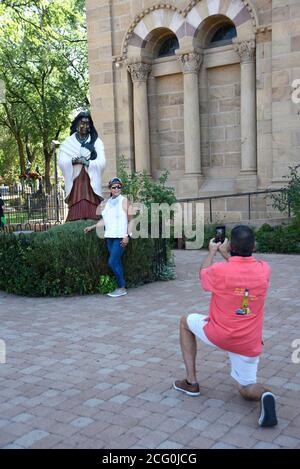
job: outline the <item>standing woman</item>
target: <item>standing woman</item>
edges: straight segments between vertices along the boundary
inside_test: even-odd
[[[107,295],[114,298],[128,294],[125,287],[125,281],[123,267],[121,258],[129,241],[131,233],[132,215],[129,215],[129,200],[121,194],[122,182],[120,178],[115,177],[109,181],[108,186],[111,192],[110,198],[102,202],[100,207],[102,218],[97,224],[87,227],[83,230],[86,234],[96,228],[99,229],[104,225],[104,235],[109,253],[108,265],[113,271],[117,281],[118,288]]]

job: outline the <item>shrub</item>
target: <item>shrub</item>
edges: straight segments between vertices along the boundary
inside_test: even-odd
[[[0,234],[0,288],[9,292],[32,296],[55,296],[75,294],[87,294],[99,292],[99,276],[104,275],[113,275],[107,265],[108,253],[103,239],[98,239],[95,232],[88,235],[83,234],[83,228],[92,223],[89,221],[79,221],[57,226],[45,232],[39,232],[28,235]],[[157,258],[156,240],[150,239],[134,239],[130,241],[123,258],[126,282],[129,287],[156,280],[163,269],[166,260]]]
[[[262,225],[256,233],[257,251],[261,252],[288,253],[300,253],[300,227],[297,222],[287,225],[284,224],[273,227],[267,224]]]
[[[127,164],[124,156],[123,155],[118,158],[117,165],[117,172],[123,183],[122,192],[132,202],[139,202],[145,205],[149,211],[148,216],[149,223],[148,230],[149,236],[151,232],[151,212],[150,208],[152,203],[161,204],[167,204],[170,206],[176,202],[176,198],[174,188],[166,186],[167,180],[169,175],[168,171],[163,172],[157,181],[155,181],[145,172],[134,172],[130,173],[127,168]],[[168,253],[169,254],[171,248],[174,247],[174,239],[171,233],[171,237],[168,241],[167,239]],[[162,232],[162,215],[160,214],[159,222],[160,224],[160,236]],[[173,213],[171,213],[171,221],[173,218]]]
[[[146,174],[146,172],[134,172],[131,174],[128,172],[125,158],[122,155],[118,160],[118,176],[122,179],[123,185],[122,192],[128,196],[133,202],[143,202],[148,208],[151,203],[166,203],[170,205],[176,202],[175,192],[174,194],[174,188],[166,186],[169,173],[168,171],[163,172],[158,181],[153,181],[151,177]]]
[[[101,275],[99,280],[98,289],[101,294],[105,294],[109,293],[113,291],[117,288],[117,284],[116,279],[108,275]]]
[[[256,249],[258,252],[273,253],[300,253],[300,227],[296,219],[292,224],[285,224],[274,226],[268,224],[264,224],[258,229],[252,226],[250,227],[255,231]],[[209,240],[214,237],[216,225],[205,225],[205,235],[203,248],[208,249]],[[226,237],[230,240],[230,230],[226,229]]]
[[[273,206],[282,212],[286,212],[290,208],[292,215],[298,219],[298,224],[300,221],[300,176],[298,173],[298,169],[300,168],[300,164],[292,166],[289,166],[290,174],[282,177],[288,179],[287,186],[283,187],[281,193],[272,195],[273,202]]]
[[[165,266],[162,271],[158,274],[158,280],[164,281],[173,280],[177,278],[176,272],[175,271],[172,266]]]

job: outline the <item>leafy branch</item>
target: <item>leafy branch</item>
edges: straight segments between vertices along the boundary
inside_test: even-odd
[[[288,180],[287,185],[282,188],[280,193],[272,195],[273,204],[274,208],[276,208],[281,212],[285,212],[289,210],[296,218],[300,218],[300,176],[298,173],[298,169],[300,168],[300,164],[297,165],[289,166],[290,174],[283,177]]]

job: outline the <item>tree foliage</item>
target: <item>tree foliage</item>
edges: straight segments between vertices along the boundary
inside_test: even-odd
[[[117,165],[117,171],[118,175],[122,180],[123,185],[122,192],[128,196],[133,202],[142,202],[148,207],[150,207],[151,203],[158,203],[160,204],[165,203],[170,205],[170,206],[176,202],[176,198],[174,188],[166,186],[167,180],[169,175],[169,171],[164,171],[159,177],[158,181],[154,181],[146,172],[129,172],[127,168],[127,164],[124,156],[123,155],[118,158]]]
[[[8,135],[4,128],[0,127],[0,184],[6,183],[7,184],[11,184],[15,181],[18,176],[19,170],[15,163],[15,156],[18,152],[15,140],[11,135]],[[5,174],[5,179],[1,176]]]
[[[6,90],[6,99],[0,109],[0,124],[6,131],[6,138],[13,137],[18,150],[20,171],[24,172],[27,159],[32,162],[37,158],[42,158],[44,162],[46,185],[50,186],[51,141],[59,139],[69,126],[71,113],[79,109],[86,108],[88,103],[87,46],[84,7],[84,0],[58,0],[8,1],[4,0],[0,7],[1,30],[0,35],[0,77],[4,82]]]
[[[299,165],[289,166],[290,174],[283,177],[288,180],[287,185],[283,188],[281,193],[272,195],[273,202],[273,206],[282,212],[286,212],[290,210],[292,214],[300,224],[300,176],[298,172],[300,165]]]

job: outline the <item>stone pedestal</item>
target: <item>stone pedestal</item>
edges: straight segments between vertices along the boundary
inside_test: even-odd
[[[178,182],[178,198],[194,198],[199,197],[199,192],[200,188],[203,183],[204,179],[204,175],[198,175],[198,176],[194,174],[195,175],[186,175],[181,179]]]
[[[150,157],[149,121],[148,104],[147,79],[151,69],[151,65],[143,63],[136,63],[128,66],[128,70],[131,76],[133,83],[133,97],[134,119],[134,131],[135,153],[135,167],[136,171],[146,171],[149,176],[151,172]]]
[[[240,173],[240,174],[236,180],[236,186],[235,188],[237,192],[254,192],[258,190],[258,181],[257,174],[254,172],[248,171],[250,172],[244,171]]]

